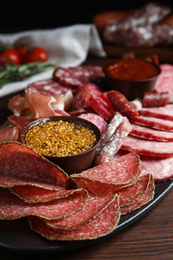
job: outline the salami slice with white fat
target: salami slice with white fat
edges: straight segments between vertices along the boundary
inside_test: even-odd
[[[58,184],[59,185],[65,188],[69,185],[69,176],[60,168],[56,165],[47,160],[42,156],[38,154],[34,151],[28,147],[20,143],[16,142],[9,142],[7,143],[2,143],[0,146],[0,187],[10,187],[21,184],[30,184],[43,187],[45,186],[52,187],[56,188]]]
[[[54,70],[53,77],[58,83],[63,85],[67,87],[73,87],[75,88],[82,84],[90,82],[98,84],[102,83],[104,80],[105,76],[102,70],[102,67],[98,66],[91,65],[87,66],[83,66],[73,67],[64,68],[60,67]]]
[[[50,227],[45,221],[37,217],[29,217],[29,224],[32,230],[38,233],[44,237],[50,240],[89,240],[99,238],[111,233],[117,225],[119,221],[120,217],[120,213],[117,195],[115,195],[112,200],[110,200],[100,213],[88,223],[88,224],[76,229],[67,230],[55,228]]]
[[[20,218],[32,215],[33,216],[39,216],[48,219],[55,219],[66,216],[73,213],[74,212],[84,206],[88,199],[88,196],[86,191],[82,189],[76,189],[72,191],[70,195],[64,198],[55,199],[47,202],[33,203],[27,203],[22,200],[15,195],[11,193],[8,189],[1,189],[0,192],[0,209],[1,207],[0,215],[0,219],[7,220],[11,220]]]
[[[146,126],[151,128],[160,130],[173,131],[173,122],[168,120],[165,120],[157,118],[144,116],[136,116],[131,118],[130,117],[130,122],[141,125]]]
[[[143,126],[142,126],[135,124],[131,123],[132,130],[131,131],[129,135],[135,136],[141,138],[149,140],[152,140],[164,142],[173,142],[173,132],[163,131],[161,131],[153,129]]]
[[[121,149],[126,150],[131,152],[135,152],[141,155],[145,155],[155,157],[168,157],[166,158],[173,156],[173,142],[161,142],[150,140],[146,140],[139,138],[131,136],[128,136],[123,143],[121,147]]]
[[[173,104],[168,104],[168,105],[160,107],[154,107],[146,108],[142,108],[139,112],[140,115],[148,117],[159,118],[161,119],[173,121],[173,117],[172,113],[173,109]]]
[[[107,122],[100,116],[98,114],[92,113],[83,113],[78,116],[78,117],[89,121],[90,122],[91,122],[96,125],[99,129],[101,133],[103,133],[107,126]]]
[[[167,91],[169,93],[173,93],[173,83],[172,85],[173,79],[173,65],[171,64],[161,64],[160,66],[161,70],[161,74],[159,76],[155,85],[154,90],[158,92],[163,92]]]
[[[138,155],[133,153],[129,153],[117,159],[114,159],[106,163],[98,165],[92,168],[82,172],[79,174],[75,174],[71,175],[71,176],[80,188],[83,188],[87,190],[91,196],[104,196],[124,186],[131,184],[136,181],[140,174],[140,160]]]

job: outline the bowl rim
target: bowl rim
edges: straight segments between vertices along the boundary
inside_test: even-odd
[[[135,60],[139,60],[144,62],[153,66],[158,69],[158,74],[157,74],[154,76],[144,79],[140,80],[136,80],[124,79],[114,77],[110,75],[108,75],[107,70],[106,70],[108,66],[115,63],[116,61],[121,60],[133,60],[133,59],[127,58],[125,59],[121,58],[117,58],[115,59],[111,59],[104,64],[103,64],[102,68],[104,73],[105,73],[106,77],[109,78],[113,80],[126,82],[133,83],[137,83],[150,81],[155,79],[161,74],[161,70],[160,66],[152,62],[145,60],[141,58],[142,59],[138,58],[134,58],[134,61]]]
[[[71,123],[75,123],[74,120],[77,123],[81,124],[86,127],[90,129],[94,130],[94,132],[96,136],[97,139],[96,142],[93,147],[86,151],[75,155],[67,156],[50,156],[42,154],[41,155],[49,159],[50,158],[55,158],[59,159],[66,158],[74,158],[78,156],[83,155],[93,150],[97,147],[101,140],[101,134],[100,130],[96,125],[89,121],[82,118],[79,118],[75,116],[49,116],[51,117],[46,117],[37,119],[26,125],[22,130],[20,134],[20,141],[24,144],[26,145],[25,140],[25,136],[28,130],[32,128],[34,125],[38,125],[42,122],[57,121],[61,120],[66,121],[71,121]],[[91,126],[89,127],[86,126]]]

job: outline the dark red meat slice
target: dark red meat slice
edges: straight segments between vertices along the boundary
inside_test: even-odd
[[[103,209],[109,202],[114,196],[115,195],[110,195],[100,198],[90,198],[87,202],[85,206],[79,210],[69,216],[55,220],[46,220],[46,223],[51,226],[53,227],[65,229],[73,229],[78,228],[81,226],[85,225],[91,221],[98,213],[99,215],[101,210],[102,211]]]
[[[143,116],[159,118],[161,119],[173,121],[173,116],[172,112],[173,110],[173,106],[172,104],[168,104],[168,105],[162,107],[142,108],[139,112],[139,114]]]
[[[173,122],[168,120],[165,120],[157,118],[151,117],[140,116],[136,116],[132,118],[130,118],[130,122],[134,123],[148,127],[159,130],[173,131]]]
[[[32,230],[51,240],[85,240],[90,239],[88,240],[94,239],[105,236],[106,235],[112,232],[117,225],[119,221],[120,216],[120,212],[118,202],[117,196],[115,195],[113,199],[109,201],[109,202],[98,215],[97,215],[87,224],[79,228],[75,229],[67,230],[55,228],[53,228],[46,224],[46,222],[36,217],[30,217],[29,220],[29,224]]]
[[[84,206],[88,199],[86,191],[81,189],[77,189],[73,190],[70,195],[64,198],[55,199],[47,202],[33,203],[27,203],[22,200],[15,195],[11,193],[8,189],[1,189],[0,192],[0,209],[1,207],[0,215],[0,219],[8,219],[10,220],[28,216],[30,215],[35,216],[39,216],[48,219],[55,219],[66,216],[73,213],[74,212]]]
[[[131,126],[127,118],[125,116],[123,120],[119,125],[112,135],[109,140],[104,146],[99,153],[100,154],[97,154],[94,163],[95,161],[95,165],[99,165],[100,164],[105,163],[113,159],[114,155],[118,152],[122,144],[128,135],[131,130]]]
[[[142,126],[135,124],[131,123],[132,130],[131,131],[129,135],[130,135],[145,139],[150,140],[165,142],[173,142],[173,132],[162,131],[156,130],[143,126]]]
[[[93,66],[89,65],[91,66],[81,66],[77,67],[61,68],[62,67],[55,69],[55,70],[53,74],[53,78],[58,82],[63,85],[67,87],[73,87],[75,88],[82,84],[89,82],[100,84],[104,80],[105,76],[102,70],[102,67],[98,66]]]
[[[127,150],[128,151],[135,152],[141,155],[144,155],[156,157],[169,157],[173,156],[173,142],[160,142],[148,140],[145,140],[140,138],[129,136],[128,136],[123,143],[121,147],[121,149]]]
[[[152,175],[150,175],[150,178],[148,183],[147,188],[141,198],[133,202],[132,204],[124,206],[125,207],[121,207],[121,214],[123,215],[135,210],[141,207],[153,199],[154,197],[155,186],[154,181]]]
[[[120,113],[124,116],[130,117],[137,116],[138,114],[137,109],[136,111],[136,106],[132,103],[128,101],[126,97],[121,93],[119,91],[113,90],[111,90],[107,92],[107,96],[110,102],[114,108],[114,109]]]
[[[2,143],[0,146],[0,187],[11,187],[17,184],[34,184],[42,187],[51,185],[56,187],[56,185],[60,185],[63,187],[67,187],[69,182],[69,178],[67,174],[60,168],[56,165],[47,160],[43,157],[39,155],[31,149],[20,143],[14,142],[7,143]]]
[[[107,122],[100,116],[98,114],[92,113],[82,113],[84,114],[80,114],[78,117],[89,121],[90,122],[91,122],[97,126],[101,132],[102,133],[103,133],[107,126]]]
[[[166,106],[168,104],[169,100],[169,93],[167,92],[161,92],[163,93],[155,92],[146,92],[143,97],[142,103],[143,107],[155,107]]]
[[[71,176],[77,184],[78,186],[87,190],[91,196],[104,196],[126,185],[132,184],[139,177],[140,171],[140,160],[138,155],[133,153],[129,153],[117,159],[113,159],[113,160],[103,164],[99,165],[87,170],[82,172],[79,174],[74,174]]]
[[[73,105],[76,109],[80,109],[87,108],[90,100],[95,99],[101,96],[102,93],[99,87],[96,85],[92,83],[85,83],[87,84],[83,84],[78,87],[75,95],[73,99]]]

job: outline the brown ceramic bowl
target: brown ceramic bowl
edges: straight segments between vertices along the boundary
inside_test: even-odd
[[[145,92],[152,92],[156,83],[158,77],[161,71],[159,66],[155,65],[154,63],[148,62],[144,60],[138,59],[114,59],[107,62],[107,63],[103,65],[103,70],[106,76],[106,88],[109,90],[116,90],[120,92],[124,95],[125,95],[128,100],[133,100],[138,97],[142,99]],[[129,72],[122,67],[121,68],[118,74],[118,71],[115,75],[112,71],[110,74],[110,70],[116,66],[120,66],[116,64],[118,64],[122,61],[127,61],[125,62],[135,63],[129,65],[131,71]],[[128,73],[130,76],[130,72],[131,74],[136,73],[137,75],[132,78],[128,77]],[[139,66],[135,65],[139,62]],[[146,74],[145,72],[145,67],[147,70]],[[140,76],[141,73],[141,78]]]
[[[85,152],[76,155],[60,157],[56,156],[43,156],[49,160],[56,164],[64,170],[69,174],[76,173],[78,173],[90,167],[94,158],[97,146],[100,141],[101,135],[100,130],[92,123],[86,120],[77,117],[69,116],[54,116],[56,117],[51,117],[43,118],[36,120],[29,124],[25,127],[23,129],[21,132],[20,138],[22,143],[26,144],[25,141],[25,136],[29,129],[30,129],[34,126],[40,124],[41,122],[56,121],[61,120],[66,121],[77,124],[80,124],[89,129],[93,130],[96,136],[96,140],[97,140],[95,144],[92,148]]]

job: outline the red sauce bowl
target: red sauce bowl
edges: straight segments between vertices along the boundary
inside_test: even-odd
[[[144,93],[147,92],[152,92],[156,83],[158,77],[161,72],[161,68],[153,63],[140,59],[115,59],[109,61],[105,64],[103,66],[103,70],[106,76],[106,86],[108,90],[113,89],[118,91],[125,95],[128,100],[133,100],[138,97],[143,98]]]
[[[61,156],[48,156],[42,155],[46,158],[56,164],[63,169],[66,173],[70,174],[74,173],[78,173],[90,167],[94,159],[96,148],[100,141],[101,135],[100,131],[97,126],[87,120],[72,116],[54,116],[56,117],[51,117],[43,118],[36,120],[25,126],[21,132],[20,137],[21,142],[25,144],[26,146],[25,139],[25,135],[27,134],[28,130],[32,128],[33,126],[38,125],[42,122],[45,123],[51,121],[57,121],[61,120],[63,121],[67,121],[71,123],[80,124],[85,127],[90,129],[93,130],[96,136],[96,141],[94,146],[90,149],[84,152],[80,153],[76,155],[60,157]]]

